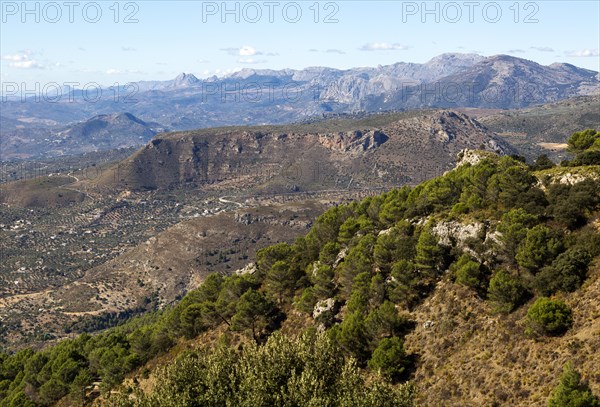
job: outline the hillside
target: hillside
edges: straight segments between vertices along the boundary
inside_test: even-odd
[[[360,119],[332,119],[311,124],[281,126],[229,127],[159,135],[134,155],[101,176],[95,184],[97,188],[137,190],[171,188],[184,185],[205,189],[216,189],[237,186],[247,191],[285,192],[324,189],[389,187],[417,183],[440,174],[440,170],[452,168],[456,154],[464,148],[482,148],[505,154],[513,153],[513,149],[476,121],[465,115],[451,111],[415,111],[417,112],[375,115]]]
[[[566,143],[570,135],[574,132],[584,128],[600,128],[600,95],[575,98],[528,108],[507,111],[473,112],[468,110],[464,112],[472,116],[518,150],[520,154],[532,160],[543,154],[548,155],[553,161],[558,162],[569,157],[566,151]]]
[[[61,126],[55,124],[51,126],[27,125],[21,122],[13,131],[3,121],[0,149],[1,153],[0,160],[4,161],[27,158],[47,158],[68,155],[75,155],[93,152],[135,147],[145,144],[156,134],[166,130],[156,123],[146,122],[126,112],[122,113],[96,115],[85,120]]]
[[[500,157],[488,152],[464,151],[459,155],[457,168],[414,187],[405,187],[326,210],[316,221],[308,233],[291,243],[279,243],[258,251],[249,265],[230,276],[213,274],[176,304],[97,335],[82,335],[38,353],[27,350],[3,357],[3,405],[19,403],[76,405],[94,399],[101,405],[142,406],[233,405],[448,406],[503,405],[526,406],[561,405],[577,397],[592,406],[598,405],[598,351],[600,231],[598,227],[600,196],[597,149],[600,133],[590,130],[574,134],[568,141],[575,158],[563,167],[538,171],[511,157]],[[565,167],[583,176],[570,182],[559,181]],[[592,160],[593,164],[581,168],[578,163]]]

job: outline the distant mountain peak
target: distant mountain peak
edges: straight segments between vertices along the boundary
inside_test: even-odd
[[[187,74],[183,72],[182,72],[173,80],[173,84],[176,86],[186,86],[193,85],[200,82],[200,81],[197,77],[192,74]]]

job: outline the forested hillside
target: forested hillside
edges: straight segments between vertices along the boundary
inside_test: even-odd
[[[308,234],[291,244],[280,243],[259,251],[253,264],[240,273],[225,277],[214,274],[172,307],[135,319],[121,326],[96,335],[84,334],[41,351],[27,350],[0,355],[0,406],[76,405],[163,406],[328,406],[503,405],[598,406],[599,358],[600,307],[594,293],[600,293],[600,240],[598,210],[600,203],[600,132],[585,130],[568,139],[573,158],[557,167],[542,157],[530,166],[518,158],[473,151],[461,152],[456,169],[412,188],[404,187],[346,205],[335,206],[320,216]],[[467,382],[478,394],[463,390],[476,361],[494,360],[489,369],[491,381]],[[510,361],[494,359],[494,354],[526,342],[529,352]],[[503,387],[512,371],[519,371],[529,379],[516,388]],[[543,349],[562,349],[564,338],[569,338],[569,356],[544,356]],[[432,310],[441,310],[436,319],[422,320]],[[469,369],[455,371],[468,357]],[[482,338],[488,338],[495,346],[484,348]],[[435,337],[424,336],[428,329],[436,333]],[[500,328],[489,328],[491,320]],[[475,347],[476,353],[463,353]]]

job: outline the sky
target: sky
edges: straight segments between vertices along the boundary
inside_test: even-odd
[[[242,69],[300,69],[311,66],[325,66],[343,69],[355,67],[384,65],[400,62],[423,63],[440,54],[449,52],[476,53],[485,56],[507,54],[548,65],[554,62],[564,62],[596,71],[600,70],[600,1],[595,1],[393,1],[156,1],[49,1],[29,2],[0,0],[0,79],[3,88],[8,82],[31,88],[51,83],[100,84],[104,86],[142,80],[168,80],[185,71],[202,79],[214,75],[221,76]]]

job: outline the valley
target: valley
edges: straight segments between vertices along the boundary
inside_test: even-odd
[[[543,406],[560,397],[578,397],[595,407],[599,391],[600,285],[600,99],[598,73],[566,64],[543,65],[506,55],[444,54],[422,64],[399,63],[375,68],[280,70],[246,69],[204,81],[185,73],[171,81],[136,81],[139,99],[124,110],[114,100],[88,104],[75,89],[72,102],[32,105],[14,98],[3,102],[0,157],[0,406],[119,406],[258,405],[403,406]],[[296,100],[244,100],[242,86],[275,81],[277,89],[303,88]],[[450,98],[446,91],[456,85],[472,92]],[[572,394],[561,394],[569,378]]]

